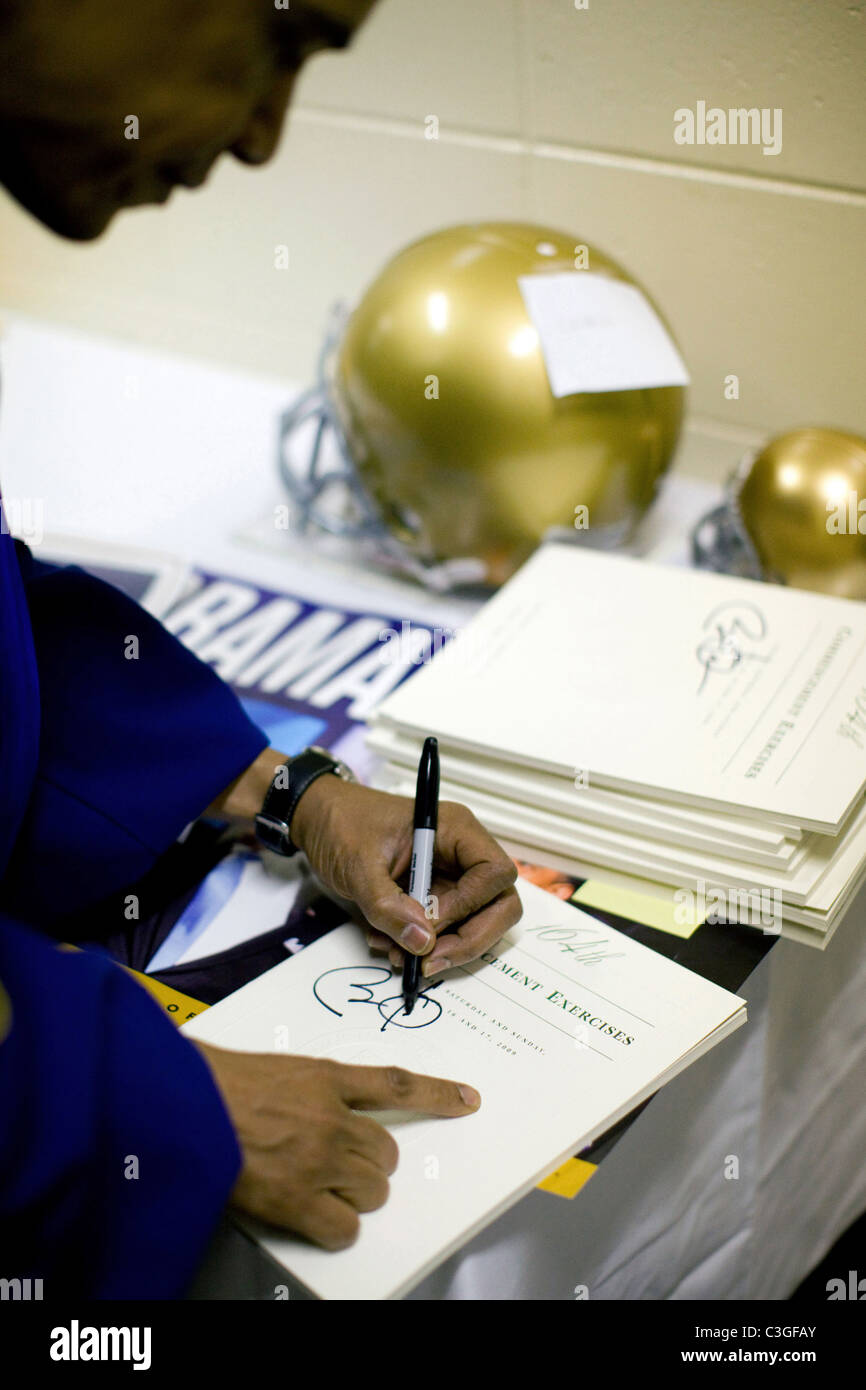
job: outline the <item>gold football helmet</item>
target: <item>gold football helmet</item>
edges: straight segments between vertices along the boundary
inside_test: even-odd
[[[523,300],[517,277],[575,270],[577,266],[633,284],[621,266],[562,232],[522,223],[489,223],[448,228],[413,243],[389,262],[350,315],[337,324],[323,353],[319,384],[282,417],[279,466],[305,525],[366,538],[376,555],[438,588],[501,584],[549,532],[598,545],[614,545],[626,539],[651,502],[677,444],[686,393],[681,385],[554,396],[536,331]],[[302,473],[292,466],[290,454],[300,427],[313,425],[313,450]],[[336,513],[327,496],[336,482],[349,490],[350,506]],[[324,432],[334,434],[338,447],[324,463]]]
[[[693,535],[694,557],[700,566],[845,597],[866,600],[866,439],[837,429],[812,427],[793,430],[774,438],[758,452],[745,456],[728,485],[726,502],[700,521]]]

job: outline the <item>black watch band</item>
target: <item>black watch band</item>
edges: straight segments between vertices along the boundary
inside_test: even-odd
[[[297,854],[298,847],[291,842],[290,833],[292,819],[302,795],[319,776],[332,773],[348,781],[357,780],[349,768],[322,748],[311,746],[278,767],[261,808],[255,819],[257,837],[268,849],[287,857]]]

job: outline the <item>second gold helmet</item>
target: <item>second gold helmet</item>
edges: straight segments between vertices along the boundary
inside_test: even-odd
[[[804,427],[777,435],[758,451],[745,456],[728,485],[726,501],[701,521],[694,533],[695,560],[703,566],[844,597],[866,600],[866,439],[846,431],[823,427]]]

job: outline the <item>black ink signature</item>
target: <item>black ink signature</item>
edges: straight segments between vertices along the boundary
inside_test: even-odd
[[[384,1031],[390,1024],[404,1028],[417,1028],[429,1026],[439,1018],[443,1009],[438,1000],[429,997],[432,990],[438,988],[440,980],[419,992],[412,1014],[405,1015],[402,993],[376,997],[376,992],[393,986],[394,978],[389,968],[364,965],[335,968],[325,972],[316,979],[313,988],[314,997],[329,1011],[342,1018],[344,1008],[352,1004],[373,1005],[384,1020],[380,1031]],[[347,991],[352,989],[359,990],[362,994],[352,997]],[[403,1013],[402,1021],[397,1017]],[[349,974],[351,979],[342,978]]]
[[[713,609],[702,624],[704,630],[710,629],[697,647],[696,655],[705,672],[698,690],[699,695],[711,673],[731,674],[745,658],[765,661],[770,658],[743,649],[746,643],[761,641],[767,634],[767,625],[764,616],[756,606],[743,602],[728,602]]]

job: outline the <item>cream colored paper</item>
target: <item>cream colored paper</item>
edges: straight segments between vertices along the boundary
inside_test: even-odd
[[[401,1027],[400,978],[370,958],[357,926],[341,927],[203,1014],[185,1027],[190,1036],[243,1051],[288,1051],[361,1064],[395,1064],[474,1085],[482,1093],[482,1108],[470,1117],[448,1120],[394,1112],[382,1117],[399,1141],[400,1159],[386,1207],[363,1216],[358,1243],[334,1255],[284,1233],[252,1227],[268,1251],[316,1294],[326,1298],[375,1299],[400,1296],[566,1159],[585,1146],[682,1068],[745,1020],[743,1001],[601,924],[553,896],[521,880],[524,919],[483,961],[452,973],[415,1005],[421,1027]]]
[[[793,820],[804,828],[836,834],[866,784],[866,718],[858,712],[866,691],[866,606],[853,601],[598,553],[565,544],[545,544],[434,660],[383,702],[377,718],[411,734],[435,734],[456,748],[573,779],[580,770],[592,784],[765,819]]]

